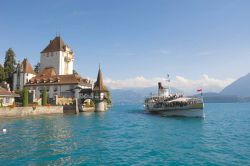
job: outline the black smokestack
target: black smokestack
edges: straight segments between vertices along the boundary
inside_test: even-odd
[[[163,87],[161,83],[162,82],[158,82],[158,89],[163,89]]]

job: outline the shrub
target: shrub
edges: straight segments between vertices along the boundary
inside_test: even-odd
[[[23,97],[23,105],[24,107],[28,106],[28,89],[26,87],[23,89],[23,93],[21,94],[23,94],[22,99]]]
[[[35,105],[39,105],[38,102],[34,102],[31,104]]]
[[[46,87],[44,87],[42,95],[42,105],[44,106],[48,104],[48,96]]]

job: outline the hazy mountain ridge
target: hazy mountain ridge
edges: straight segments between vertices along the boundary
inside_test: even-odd
[[[118,89],[111,89],[112,99],[113,103],[125,104],[132,103],[143,103],[145,98],[151,94],[157,94],[158,90],[158,87],[150,87],[146,88],[136,88]],[[171,88],[172,92],[176,93],[181,91],[174,88]]]
[[[233,82],[233,83],[224,88],[220,93],[220,94],[225,95],[235,95],[241,97],[250,97],[250,73],[246,75]]]
[[[224,95],[219,93],[215,93],[211,92],[212,93],[203,93],[203,99],[205,103],[227,103],[244,102],[250,102],[250,97],[241,97],[234,95]],[[196,96],[200,96],[198,95],[193,95]]]
[[[250,102],[250,73],[240,78],[231,84],[226,87],[220,92],[219,93],[211,92],[203,93],[203,98],[205,103],[222,103],[243,102]],[[118,89],[111,89],[113,103],[123,104],[134,103],[143,103],[145,97],[150,95],[151,93],[156,94],[157,92],[157,87],[151,87],[147,88],[138,88]],[[180,91],[174,88],[172,88],[172,93],[180,92]],[[200,96],[198,95],[193,95],[196,96]]]

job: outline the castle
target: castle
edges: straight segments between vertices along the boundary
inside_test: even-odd
[[[74,53],[70,47],[66,44],[60,36],[56,36],[53,40],[51,40],[47,47],[41,51],[40,58],[40,72],[36,74],[27,59],[24,59],[22,63],[17,65],[16,71],[13,75],[13,90],[22,90],[25,86],[32,95],[31,97],[34,101],[40,98],[45,87],[48,93],[49,100],[53,101],[57,97],[69,98],[73,98],[82,102],[87,98],[95,101],[96,108],[97,112],[105,109],[103,106],[104,94],[108,91],[104,88],[100,66],[99,68],[97,80],[94,85],[91,80],[84,78],[77,74],[73,74]]]

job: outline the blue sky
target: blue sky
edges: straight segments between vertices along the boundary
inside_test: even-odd
[[[95,78],[97,73],[98,64],[101,63],[105,77],[116,80],[122,80],[142,76],[148,79],[159,77],[165,77],[168,72],[173,76],[182,76],[186,78],[195,80],[206,74],[210,77],[220,79],[237,78],[250,72],[250,0],[142,0],[57,0],[29,1],[25,0],[21,1],[7,0],[9,1],[0,1],[0,50],[1,60],[2,62],[6,51],[11,46],[16,53],[18,59],[22,59],[26,57],[34,64],[38,62],[40,58],[40,51],[55,37],[56,33],[60,33],[66,43],[71,46],[74,51],[76,56],[75,69],[84,76]]]

